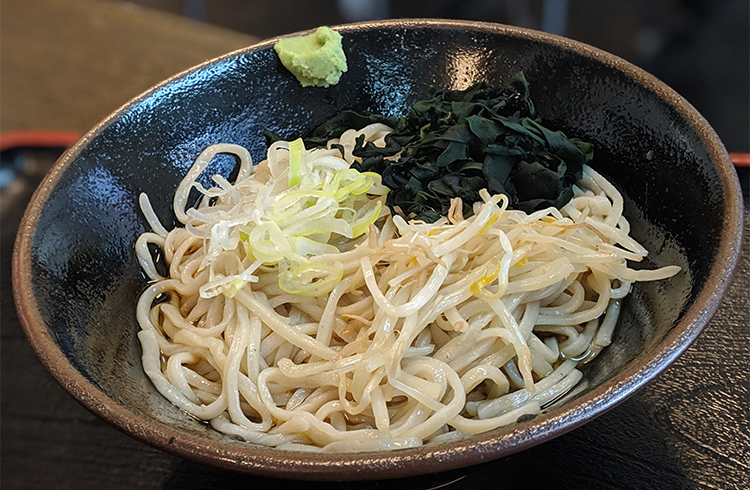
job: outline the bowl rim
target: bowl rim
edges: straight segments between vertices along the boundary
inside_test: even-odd
[[[497,34],[549,44],[590,57],[625,74],[665,101],[694,127],[715,162],[727,209],[716,261],[703,288],[694,302],[663,340],[636,363],[632,362],[618,375],[581,396],[574,402],[542,414],[531,420],[457,441],[380,453],[318,454],[248,446],[243,448],[186,434],[162,422],[133,413],[108,396],[74,368],[56,345],[42,318],[33,295],[31,275],[31,247],[41,211],[59,179],[78,153],[91,141],[132,107],[158,90],[194,72],[236,56],[265,49],[276,43],[277,37],[225,54],[172,76],[124,104],[96,126],[60,157],[34,193],[22,219],[14,247],[12,265],[12,287],[18,315],[28,340],[39,359],[56,380],[83,406],[107,422],[134,438],[164,451],[225,469],[279,478],[313,480],[361,480],[403,477],[455,469],[499,458],[533,446],[568,432],[619,404],[658,375],[692,344],[717,310],[727,291],[739,259],[743,232],[743,204],[738,178],[725,148],[706,120],[680,95],[649,73],[614,55],[580,42],[530,29],[485,22],[433,19],[397,19],[332,26],[342,33],[385,28],[413,28],[460,29]],[[288,35],[296,35],[312,32],[308,30]]]

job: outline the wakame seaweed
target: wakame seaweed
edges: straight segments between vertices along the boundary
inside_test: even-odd
[[[510,208],[519,209],[528,213],[551,206],[561,208],[573,197],[572,187],[581,177],[583,164],[589,163],[593,156],[593,145],[549,129],[542,124],[529,95],[529,85],[523,73],[519,72],[512,80],[509,88],[497,89],[481,83],[461,91],[431,89],[430,98],[417,102],[405,117],[393,117],[344,111],[325,122],[304,139],[306,148],[321,146],[349,129],[359,129],[378,121],[395,129],[385,139],[386,147],[380,148],[360,137],[353,152],[362,162],[351,165],[358,170],[376,172],[382,175],[383,184],[389,188],[387,203],[393,211],[407,218],[433,222],[449,212],[451,198],[462,197],[464,216],[470,216],[473,203],[480,200],[479,191],[485,187],[492,194],[502,193],[508,196]],[[275,133],[265,132],[269,142],[280,138]],[[386,159],[400,153],[396,160]]]

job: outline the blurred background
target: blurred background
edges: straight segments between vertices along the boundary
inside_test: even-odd
[[[620,56],[652,73],[679,92],[707,118],[731,152],[750,152],[750,4],[749,0],[451,0],[127,0],[1,0],[0,15],[0,133],[44,125],[45,129],[86,131],[112,111],[153,84],[206,59],[263,39],[321,26],[385,18],[449,18],[495,22],[546,31],[578,40]],[[85,118],[78,104],[91,104],[91,111]],[[92,105],[92,93],[98,101]]]
[[[65,0],[1,0],[0,5],[0,191],[4,191],[21,174],[44,174],[49,165],[40,165],[36,171],[30,162],[28,148],[54,147],[58,153],[79,138],[114,110],[160,81],[204,61],[265,39],[321,26],[389,18],[445,18],[494,22],[545,31],[578,40],[622,57],[652,73],[689,100],[717,131],[729,152],[750,153],[750,0],[410,0]],[[746,195],[750,192],[750,159],[746,156],[737,169]],[[5,191],[0,196],[7,204],[13,192]]]
[[[130,0],[136,4],[189,17],[200,21],[257,36],[263,39],[323,25],[387,18],[447,18],[495,22],[546,31],[584,42],[622,57],[654,74],[690,101],[713,125],[729,150],[747,152],[750,148],[750,4],[747,0],[632,0],[628,1],[602,0],[419,0],[413,1],[379,0]]]

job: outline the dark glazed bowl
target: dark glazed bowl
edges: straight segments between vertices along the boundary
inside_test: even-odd
[[[95,128],[61,158],[34,195],[25,215],[16,244],[13,267],[15,301],[30,343],[53,376],[86,407],[122,431],[153,446],[192,459],[230,469],[285,478],[342,480],[399,477],[468,466],[519,451],[571,430],[616,405],[663,370],[690,345],[720,305],[737,262],[742,234],[742,205],[737,178],[725,150],[710,126],[684,99],[650,75],[616,57],[574,41],[518,28],[469,22],[415,20],[369,23],[340,27],[350,68],[338,85],[327,89],[303,87],[281,66],[272,49],[274,39],[221,57],[174,77],[128,103]],[[650,250],[647,266],[680,265],[684,271],[670,280],[638,284],[624,308],[613,344],[585,369],[582,383],[538,417],[460,441],[386,453],[340,454],[308,454],[257,447],[225,436],[179,411],[157,392],[141,369],[134,305],[145,284],[134,254],[134,241],[148,227],[136,204],[139,193],[147,192],[162,223],[172,223],[171,197],[182,176],[205,146],[223,141],[247,146],[257,162],[266,154],[262,131],[269,128],[284,136],[305,132],[344,108],[400,115],[431,87],[462,88],[479,81],[504,86],[517,71],[524,70],[539,112],[551,126],[596,144],[596,167],[622,190],[633,235]],[[211,170],[227,172],[232,163],[217,158]]]

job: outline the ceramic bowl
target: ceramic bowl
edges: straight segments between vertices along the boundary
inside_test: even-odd
[[[272,39],[208,62],[169,79],[117,110],[62,156],[33,197],[20,228],[13,261],[14,295],[28,339],[46,368],[83,405],[125,433],[165,451],[224,468],[284,478],[341,480],[401,477],[468,466],[528,448],[573,429],[619,403],[656,376],[693,342],[719,306],[738,259],[742,229],[742,205],[737,179],[726,152],[713,130],[689,103],[657,79],[621,59],[581,43],[533,31],[499,25],[454,21],[402,20],[340,26],[349,67],[338,85],[327,88],[303,88],[276,58]],[[459,441],[384,453],[312,454],[259,447],[225,436],[177,409],[157,392],[142,370],[134,306],[146,283],[134,255],[134,241],[148,227],[138,207],[138,194],[147,192],[162,223],[172,223],[171,199],[176,186],[203,147],[224,141],[247,146],[256,162],[265,156],[265,128],[281,134],[304,133],[343,109],[367,110],[390,115],[404,113],[412,103],[426,96],[431,86],[459,89],[480,81],[503,86],[521,69],[531,84],[532,99],[549,125],[596,144],[596,168],[620,188],[634,237],[650,250],[647,266],[680,265],[684,271],[670,280],[638,284],[624,306],[612,345],[585,368],[583,380],[575,389],[534,418]],[[225,171],[234,163],[216,159],[214,171]]]

